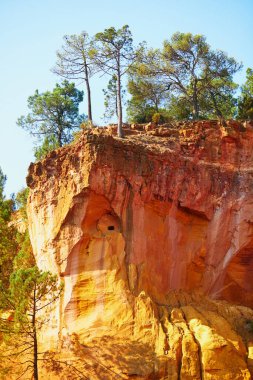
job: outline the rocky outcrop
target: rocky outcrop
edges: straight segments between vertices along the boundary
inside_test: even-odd
[[[27,181],[30,191],[28,210],[31,240],[39,267],[57,274],[65,282],[65,291],[52,319],[52,329],[47,331],[47,335],[51,334],[50,347],[59,340],[62,344],[62,356],[67,348],[75,355],[86,357],[86,368],[82,368],[83,373],[92,373],[92,379],[132,378],[141,379],[249,379],[253,358],[251,323],[253,313],[248,307],[253,307],[253,284],[251,280],[253,267],[253,153],[252,149],[253,125],[229,122],[226,128],[219,126],[216,122],[202,122],[156,128],[152,125],[145,129],[140,126],[125,127],[126,139],[117,139],[114,127],[84,131],[77,143],[49,154],[44,161],[30,165]]]

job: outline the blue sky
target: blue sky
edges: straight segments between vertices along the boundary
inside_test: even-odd
[[[245,71],[247,67],[253,67],[253,50],[252,46],[253,36],[253,0],[129,0],[125,2],[110,0],[0,0],[0,44],[1,48],[0,71],[0,166],[8,178],[6,188],[7,194],[18,191],[24,185],[28,165],[33,159],[33,140],[27,133],[16,126],[16,121],[19,116],[27,113],[26,103],[28,98],[37,88],[41,92],[52,89],[59,79],[51,73],[50,69],[55,63],[55,51],[60,48],[65,34],[78,34],[85,29],[91,36],[111,26],[119,28],[126,24],[130,26],[136,45],[144,39],[151,47],[160,47],[165,39],[169,39],[174,32],[179,31],[205,35],[212,48],[223,50],[244,64],[244,68],[235,78],[238,83],[242,83],[245,78]],[[106,85],[106,78],[97,77],[92,80],[92,94],[94,119],[99,124],[103,124],[102,116],[104,111],[102,90]],[[81,111],[86,107],[83,103]]]

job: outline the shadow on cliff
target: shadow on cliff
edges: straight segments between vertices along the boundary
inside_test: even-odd
[[[127,379],[144,380],[154,380],[166,378],[171,375],[176,364],[172,359],[157,357],[154,352],[153,347],[147,344],[136,341],[131,341],[127,339],[123,341],[117,338],[105,336],[100,339],[94,339],[89,346],[80,344],[78,337],[74,334],[71,339],[69,351],[65,350],[65,354],[67,361],[62,360],[64,352],[61,352],[61,360],[59,360],[56,354],[49,354],[46,366],[48,373],[54,373],[61,379],[69,378],[77,380],[85,379],[94,380],[114,380]]]

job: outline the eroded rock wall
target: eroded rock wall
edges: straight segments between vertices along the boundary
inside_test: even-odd
[[[154,378],[211,379],[250,379],[247,344],[250,348],[250,334],[242,332],[245,321],[251,318],[250,309],[207,301],[206,297],[225,300],[252,307],[253,303],[252,262],[253,236],[253,153],[252,149],[253,127],[249,124],[229,123],[226,129],[213,122],[199,122],[175,127],[170,126],[144,131],[139,125],[126,129],[126,139],[116,138],[114,128],[87,130],[76,144],[51,153],[41,163],[31,164],[27,181],[31,190],[28,209],[30,230],[34,250],[39,267],[56,273],[65,282],[65,291],[56,311],[52,339],[59,334],[61,341],[77,333],[80,344],[96,345],[102,342],[109,350],[122,348],[122,356],[126,356],[124,376],[136,375],[136,378]],[[120,352],[114,362],[116,373],[120,368]],[[106,355],[100,347],[101,359]]]

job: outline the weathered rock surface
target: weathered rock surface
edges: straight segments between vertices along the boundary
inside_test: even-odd
[[[87,130],[76,144],[51,153],[41,162],[30,166],[27,182],[31,190],[28,209],[30,232],[38,267],[54,272],[65,282],[65,291],[52,319],[52,328],[47,331],[48,347],[53,349],[59,339],[62,345],[61,356],[83,357],[83,365],[77,364],[81,372],[92,379],[134,378],[140,379],[250,379],[253,366],[253,338],[250,322],[253,317],[253,284],[252,280],[253,262],[253,126],[249,123],[242,124],[230,122],[226,129],[213,122],[207,121],[173,127],[145,128],[136,125],[126,130],[125,140],[115,137],[115,128]],[[67,379],[63,369],[57,378]]]

